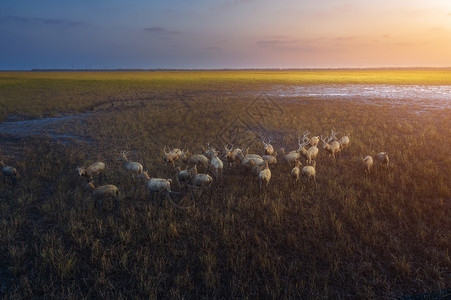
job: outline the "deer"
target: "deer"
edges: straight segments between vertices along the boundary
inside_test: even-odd
[[[343,136],[339,139],[335,136],[340,132],[334,132],[332,129],[331,131],[331,137],[332,137],[331,141],[335,141],[339,142],[340,146],[340,150],[349,146],[350,142],[350,137],[349,139],[350,133],[348,133],[344,136]]]
[[[350,137],[349,139],[350,133],[345,134],[347,135],[341,137],[341,138],[338,142],[340,143],[340,147],[341,149],[346,148],[349,146],[350,142]]]
[[[290,151],[289,153],[285,153],[285,149],[283,148],[280,149],[281,155],[282,153],[283,161],[285,162],[289,165],[290,165],[300,158],[301,154],[301,150],[305,145],[307,143],[302,143],[301,145],[300,138],[299,136],[298,138],[298,142],[299,148],[296,150]]]
[[[377,156],[377,160],[380,162],[378,163],[385,164],[385,165],[388,170],[389,164],[389,158],[387,152],[380,152]]]
[[[186,185],[189,181],[191,177],[190,171],[187,169],[183,170],[182,171],[180,167],[176,167],[175,170],[175,177],[177,181],[179,189],[181,187],[181,183],[182,181],[185,185],[185,189],[186,187]]]
[[[328,155],[333,157],[334,161],[336,156],[340,150],[340,143],[337,141],[332,141],[333,137],[328,138],[328,140],[327,141],[322,138],[322,136],[321,135],[321,139],[323,142],[323,148],[330,154]],[[331,142],[330,144],[328,143]]]
[[[251,159],[250,164],[252,173],[256,176],[259,182],[259,187],[261,190],[264,182],[266,183],[266,187],[268,187],[270,179],[271,179],[271,172],[269,168],[268,162],[266,160],[262,165],[258,165],[253,161]]]
[[[240,161],[242,166],[246,167],[250,167],[251,165],[251,161],[252,161],[257,165],[263,164],[264,162],[263,158],[260,156],[256,154],[248,154],[248,150],[247,148],[244,152],[242,151],[238,153],[237,152],[237,157]]]
[[[229,167],[231,167],[233,163],[237,161],[238,160],[237,155],[238,153],[242,152],[242,150],[238,148],[233,149],[233,144],[230,148],[226,147],[229,145],[225,145],[224,148],[226,152],[225,153],[225,157],[229,163]]]
[[[208,158],[205,156],[201,154],[198,154],[190,155],[189,151],[187,151],[183,150],[181,156],[182,161],[185,163],[187,168],[190,167],[202,165],[206,170],[208,167]]]
[[[261,156],[257,154],[249,153],[249,148],[245,148],[245,150],[243,152],[245,153],[245,157],[249,159],[258,160],[262,160],[262,157]]]
[[[123,151],[121,151],[118,161],[123,161],[125,170],[131,173],[134,179],[135,174],[138,175],[142,174],[143,170],[143,166],[139,163],[138,162],[134,162],[128,161],[127,156],[129,152]]]
[[[267,189],[268,187],[270,182],[271,176],[271,172],[269,168],[268,162],[266,160],[265,164],[265,168],[261,171],[260,172],[258,177],[259,181],[259,186],[261,190],[264,182]]]
[[[159,206],[161,206],[163,196],[168,196],[172,199],[171,189],[172,187],[172,179],[152,178],[150,177],[147,170],[146,170],[139,175],[139,179],[140,177],[146,185],[149,195],[149,199],[152,204],[153,202],[153,194],[157,192],[160,196],[160,201]]]
[[[210,147],[210,145],[211,144],[207,143],[207,147],[206,149],[203,145],[202,148],[204,152],[203,155],[209,159],[211,160],[214,156],[216,156],[220,153],[214,147]]]
[[[258,165],[257,166],[264,163],[264,161],[259,155],[251,154],[247,154],[247,148],[245,152],[242,151],[237,154],[237,159],[240,161],[241,165],[244,169],[243,176],[243,180],[246,175],[247,171],[247,170],[252,169],[253,164],[254,165]]]
[[[311,165],[304,166],[302,169],[302,175],[307,177],[307,180],[310,180],[310,178],[313,178],[315,185],[316,189],[317,188],[316,175],[316,161],[313,161],[313,164]]]
[[[304,139],[308,141],[308,143],[307,145],[311,147],[313,146],[317,146],[319,142],[320,138],[319,136],[315,136],[311,138],[308,138],[308,135],[310,135],[310,132],[308,131],[306,131],[302,134],[304,135]]]
[[[259,175],[262,170],[262,165],[257,165],[252,159],[249,164],[250,169],[252,174],[258,179]]]
[[[0,159],[0,167],[2,167],[3,183],[6,184],[6,178],[8,178],[11,182],[12,184],[16,184],[17,182],[18,174],[16,168],[9,166],[5,165]]]
[[[80,167],[76,167],[77,172],[78,170],[79,176],[87,177],[88,181],[93,181],[93,176],[100,175],[104,176],[107,180],[107,176],[103,173],[102,172],[105,168],[105,164],[102,162],[95,162],[86,168]]]
[[[276,159],[277,152],[273,152],[275,153],[272,155],[263,155],[261,156],[264,161],[269,162],[267,163],[271,166],[272,165],[276,165],[277,163],[277,157]]]
[[[311,146],[309,149],[305,150],[305,148],[303,148],[301,149],[301,153],[309,164],[312,163],[312,160],[315,160],[319,152],[319,150],[317,146]]]
[[[86,186],[86,187],[92,190],[91,197],[94,201],[94,207],[96,207],[98,202],[100,203],[100,210],[102,210],[103,200],[104,199],[109,197],[113,197],[116,201],[115,205],[117,209],[119,202],[119,192],[118,188],[114,185],[110,185],[94,186],[94,185],[90,180]]]
[[[202,191],[201,195],[199,196],[202,196],[204,189],[208,188],[208,189],[212,195],[213,191],[212,187],[213,179],[210,175],[206,174],[199,174],[197,170],[197,166],[195,166],[191,169],[190,170],[191,178],[190,182],[191,186],[191,192],[193,200],[195,199],[193,188],[201,189]]]
[[[286,153],[284,148],[280,148],[280,152],[282,155],[283,161],[288,164],[291,165],[289,164],[293,163],[300,158],[300,153],[294,150],[295,151],[291,151],[288,153]]]
[[[295,166],[291,171],[291,177],[292,177],[294,181],[294,185],[295,185],[299,184],[300,180],[300,168],[302,165],[302,164],[299,160],[295,160]]]
[[[7,165],[2,161],[0,161],[1,172],[2,172],[4,184],[6,184],[6,177],[7,179],[8,177],[12,184],[16,184],[18,176],[18,174],[16,168]]]
[[[272,145],[270,144],[272,140],[271,139],[271,138],[264,137],[262,141],[262,142],[264,145],[264,151],[265,155],[273,155],[274,153],[274,149]],[[267,143],[266,141],[267,139]]]
[[[175,166],[175,161],[177,161],[180,157],[182,153],[180,149],[176,148],[175,148],[171,150],[170,149],[169,147],[165,146],[163,152],[164,150],[164,156],[163,158],[166,163],[171,163],[174,168]],[[167,149],[168,151],[165,150]]]
[[[307,137],[306,133],[309,134],[308,130],[307,132],[304,132],[302,148],[300,150],[301,155],[306,159],[307,163],[311,164],[312,160],[316,159],[317,155],[318,155],[319,151],[318,147],[315,145],[311,146],[307,149],[305,149],[305,145],[311,144],[312,139],[309,140]],[[307,138],[307,143],[306,141]]]
[[[365,168],[365,173],[366,173],[370,174],[370,170],[373,164],[373,160],[372,156],[369,155],[364,158],[362,157],[364,156],[360,156],[360,159],[362,163]]]
[[[217,151],[211,159],[210,163],[211,167],[215,170],[214,171],[217,178],[220,174],[222,174],[223,167],[223,163],[221,159],[219,159],[217,155],[218,154]]]

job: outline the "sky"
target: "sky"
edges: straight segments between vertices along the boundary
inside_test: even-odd
[[[161,1],[151,0],[63,0],[0,0],[0,70],[23,70],[41,68],[109,69],[123,68],[340,68],[391,67],[451,67],[451,0],[381,0],[377,1],[343,0],[170,0]]]

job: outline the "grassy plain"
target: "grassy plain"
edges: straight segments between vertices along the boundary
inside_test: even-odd
[[[451,112],[449,108],[417,114],[410,105],[394,107],[389,103],[376,106],[355,101],[342,101],[303,97],[278,103],[285,113],[280,117],[265,119],[265,127],[275,138],[274,147],[296,148],[296,136],[308,128],[313,134],[326,134],[332,129],[351,133],[351,144],[335,162],[321,150],[317,162],[318,189],[305,181],[295,189],[288,179],[289,169],[280,164],[273,169],[273,180],[268,191],[260,192],[256,181],[235,168],[227,168],[222,179],[215,182],[213,196],[205,195],[190,209],[180,209],[166,202],[160,210],[149,202],[143,184],[139,184],[136,196],[132,194],[134,183],[117,160],[120,150],[131,150],[129,159],[141,162],[154,176],[173,178],[173,167],[162,163],[163,146],[188,148],[193,152],[200,152],[201,146],[218,140],[218,134],[236,120],[260,92],[275,84],[374,84],[451,84],[451,70],[361,70],[356,71],[130,72],[0,73],[0,119],[16,116],[30,118],[81,112],[97,112],[94,116],[74,125],[63,124],[61,130],[71,130],[87,138],[81,142],[63,143],[44,137],[17,138],[0,133],[0,155],[6,163],[16,166],[21,176],[16,187],[0,183],[0,295],[10,298],[35,298],[46,297],[69,298],[227,298],[231,297],[296,298],[391,298],[451,288],[451,156],[451,125]],[[96,210],[75,168],[98,160],[106,162],[109,182],[118,186],[122,194],[119,211],[107,200],[102,213]],[[388,170],[376,165],[370,175],[365,175],[357,160],[360,154],[375,156],[379,151],[387,151],[392,162]],[[262,153],[262,144],[255,140],[250,145],[252,152]],[[193,204],[187,197],[184,205]]]
[[[62,112],[78,112],[89,111],[93,106],[116,99],[125,98],[129,99],[133,95],[144,94],[151,97],[158,95],[192,92],[201,92],[209,90],[218,92],[231,90],[236,91],[245,90],[249,88],[257,89],[268,84],[353,84],[394,84],[447,85],[451,84],[451,70],[331,70],[317,71],[201,71],[139,72],[0,72],[0,120],[11,114],[32,117],[52,116]]]

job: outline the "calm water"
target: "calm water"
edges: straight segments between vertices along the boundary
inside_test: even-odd
[[[72,140],[88,141],[87,139],[72,132],[63,131],[61,128],[64,124],[64,128],[69,128],[82,125],[84,120],[93,116],[95,113],[85,113],[81,114],[67,116],[46,118],[41,119],[25,120],[6,122],[0,122],[0,133],[6,134],[21,138],[31,136],[42,135],[47,136],[56,140],[64,142],[68,142]]]
[[[295,97],[307,97],[317,99],[323,101],[328,99],[359,102],[374,105],[389,104],[395,107],[399,106],[412,105],[411,109],[419,113],[447,108],[451,108],[451,86],[395,85],[369,85],[359,84],[339,85],[318,84],[314,85],[304,85],[300,86],[292,85],[275,85],[266,93],[270,96],[276,98],[281,101],[297,101]],[[72,132],[67,132],[61,129],[62,125],[67,128],[83,126],[84,121],[96,115],[96,113],[86,113],[82,114],[59,117],[20,121],[4,122],[0,122],[0,133],[3,133],[19,137],[25,137],[35,135],[44,135],[49,136],[57,140],[83,140],[84,138]]]
[[[272,96],[287,98],[292,97],[309,97],[327,99],[349,100],[358,102],[379,104],[381,101],[395,106],[400,105],[413,104],[420,107],[416,108],[421,110],[450,108],[451,98],[451,85],[436,86],[414,85],[368,85],[360,84],[338,85],[316,84],[318,85],[289,86],[279,85],[275,86],[267,93]]]

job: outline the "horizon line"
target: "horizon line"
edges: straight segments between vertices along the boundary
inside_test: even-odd
[[[112,72],[129,71],[205,71],[298,71],[335,70],[420,70],[424,69],[431,70],[431,69],[438,70],[450,70],[451,66],[443,67],[432,67],[419,66],[415,67],[322,67],[314,68],[316,67],[296,68],[37,68],[13,70],[9,69],[0,69],[0,72],[97,72],[108,71]]]

